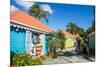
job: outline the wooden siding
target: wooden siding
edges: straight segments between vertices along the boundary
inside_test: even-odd
[[[24,52],[25,50],[25,41],[26,31],[23,29],[22,29],[18,28],[20,29],[12,27],[9,29],[11,29],[10,32],[10,42],[11,46],[10,44],[10,50],[13,52],[19,51],[20,52]]]

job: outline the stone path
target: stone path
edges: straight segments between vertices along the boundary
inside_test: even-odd
[[[60,54],[58,54],[59,56],[53,60],[46,62],[44,63],[47,64],[57,64],[70,63],[76,63],[87,62],[91,62],[95,61],[95,59],[90,57],[88,57],[85,55],[81,54],[77,54],[74,50],[75,49],[72,48],[62,51],[57,52]]]

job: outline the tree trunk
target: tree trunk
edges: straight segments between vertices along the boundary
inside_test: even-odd
[[[57,58],[57,53],[55,48],[53,51],[54,52],[53,57],[53,58]]]

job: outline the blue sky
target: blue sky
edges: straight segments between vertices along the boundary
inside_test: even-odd
[[[54,30],[61,29],[65,29],[67,24],[70,22],[74,22],[75,23],[79,26],[85,29],[89,28],[91,25],[94,17],[93,16],[93,12],[94,6],[84,5],[80,5],[68,4],[64,4],[50,3],[45,3],[41,2],[40,4],[40,2],[36,3],[44,7],[44,9],[50,11],[51,14],[50,14],[48,18],[49,20],[49,24],[46,24],[45,21],[42,20],[41,22],[42,22],[52,29]],[[19,0],[19,3],[18,0],[12,0],[11,5],[12,5],[21,10],[27,13],[28,13],[28,8],[33,4],[35,3],[33,2],[29,3],[31,2],[26,3],[25,1],[23,4],[22,0]]]

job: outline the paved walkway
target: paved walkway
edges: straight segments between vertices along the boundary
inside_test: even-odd
[[[69,48],[71,49],[67,49],[63,51],[59,51],[58,53],[60,54],[58,54],[59,56],[53,60],[46,62],[44,63],[47,64],[56,64],[69,63],[75,63],[88,62],[93,62],[94,60],[94,58],[88,57],[85,55],[81,54],[77,54],[74,50],[74,48]]]

